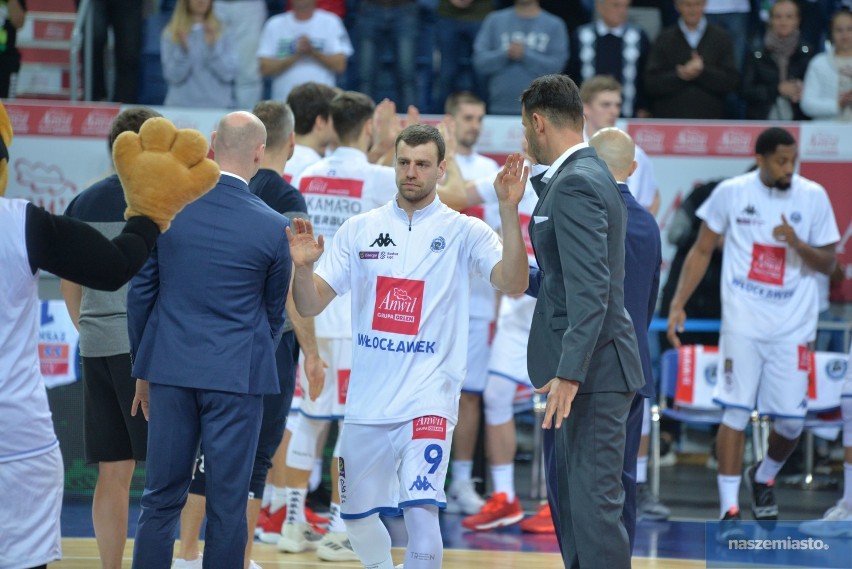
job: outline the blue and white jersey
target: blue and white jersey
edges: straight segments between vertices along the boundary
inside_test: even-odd
[[[339,295],[352,291],[353,355],[345,418],[346,422],[366,424],[391,424],[431,415],[457,420],[459,395],[466,372],[470,291],[470,278],[488,278],[502,256],[502,246],[496,233],[480,220],[451,210],[436,198],[431,204],[415,212],[411,220],[395,199],[380,208],[351,218],[344,223],[320,260],[315,272]]]

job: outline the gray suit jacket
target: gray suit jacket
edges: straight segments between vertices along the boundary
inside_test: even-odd
[[[539,177],[532,179],[539,198],[529,230],[538,264],[543,273],[528,344],[528,371],[533,384],[539,388],[556,376],[581,382],[579,393],[637,391],[644,383],[636,338],[631,320],[624,307],[625,239],[627,211],[615,181],[593,148],[583,148],[571,154],[545,186]]]

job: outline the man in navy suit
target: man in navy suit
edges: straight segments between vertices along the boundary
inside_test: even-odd
[[[635,329],[645,384],[636,394],[628,414],[626,429],[626,441],[622,477],[625,494],[623,516],[632,551],[634,543],[637,512],[637,461],[642,431],[645,398],[654,398],[654,381],[651,369],[651,357],[648,340],[648,330],[655,308],[659,289],[661,258],[661,243],[659,227],[653,215],[637,202],[624,181],[636,170],[635,146],[631,137],[625,132],[617,128],[611,127],[600,130],[589,140],[589,144],[606,164],[617,183],[628,212],[626,225],[624,303]]]
[[[539,198],[529,231],[542,277],[529,337],[528,372],[537,392],[548,394],[544,420],[545,460],[548,470],[549,498],[555,525],[560,528],[560,542],[565,566],[574,569],[626,569],[630,567],[629,539],[622,520],[623,494],[621,474],[625,445],[625,425],[634,394],[644,383],[635,332],[624,306],[624,246],[627,211],[614,179],[593,149],[583,142],[583,107],[577,86],[565,75],[548,75],[534,80],[522,95],[522,120],[531,156],[549,169],[531,180]]]
[[[145,486],[134,550],[134,569],[168,569],[172,559],[175,527],[187,496],[199,441],[204,440],[208,520],[203,568],[242,569],[247,533],[245,508],[263,408],[262,395],[279,391],[274,353],[282,328],[292,263],[284,230],[289,222],[250,192],[248,184],[264,156],[266,131],[259,119],[248,112],[234,112],[222,118],[212,139],[215,156],[222,173],[219,183],[209,193],[183,210],[129,288],[127,307],[133,377],[138,378],[133,411],[141,407],[150,424]]]

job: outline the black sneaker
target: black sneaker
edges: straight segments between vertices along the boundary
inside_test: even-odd
[[[774,480],[764,483],[755,482],[755,475],[760,463],[756,463],[747,469],[745,479],[747,486],[752,498],[752,511],[755,519],[761,521],[778,519],[778,508],[774,494]]]
[[[742,519],[738,508],[732,507],[725,514],[719,523],[716,536],[716,541],[721,545],[727,545],[730,540],[739,540],[746,539],[746,535],[742,527]]]

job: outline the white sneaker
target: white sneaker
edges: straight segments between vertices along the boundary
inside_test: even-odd
[[[474,484],[475,480],[471,479],[464,481],[453,481],[447,490],[447,504],[446,513],[455,514],[473,515],[479,512],[485,504],[485,500],[477,494]]]
[[[324,561],[358,561],[358,557],[354,551],[349,540],[347,532],[328,532],[321,540],[317,549],[317,554],[318,558]]]
[[[261,569],[263,568],[254,561],[255,560],[250,560],[249,566],[248,569]]]
[[[282,527],[282,532],[277,544],[278,550],[282,552],[295,553],[299,553],[308,550],[316,550],[323,536],[313,528],[311,524],[304,523],[285,523]]]
[[[825,512],[823,519],[808,521],[800,524],[799,529],[804,534],[816,537],[852,537],[852,510],[843,501],[839,501],[836,505]]]
[[[202,569],[202,555],[201,554],[195,559],[190,561],[180,558],[175,559],[172,565],[172,569]]]

